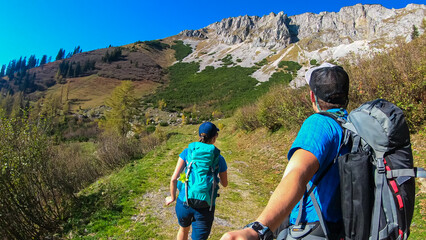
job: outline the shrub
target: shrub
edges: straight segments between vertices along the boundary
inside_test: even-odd
[[[243,130],[250,131],[254,130],[262,126],[261,125],[261,124],[257,117],[257,105],[254,104],[252,105],[245,106],[241,108],[235,113],[236,125],[238,128]]]
[[[312,111],[310,106],[307,102],[308,91],[304,88],[295,90],[281,85],[272,88],[270,92],[261,98],[259,100],[257,114],[259,121],[263,126],[273,131],[277,130],[282,127],[289,129],[300,125]]]
[[[59,228],[60,221],[67,216],[67,206],[74,193],[73,189],[69,189],[59,181],[54,162],[54,153],[51,147],[53,145],[46,133],[47,128],[45,123],[40,121],[30,122],[27,118],[13,119],[8,119],[1,116],[0,121],[0,164],[1,168],[0,175],[0,238],[9,239],[41,239],[43,234],[49,232],[53,232]]]
[[[269,79],[269,82],[278,83],[283,83],[287,84],[291,82],[292,78],[293,79],[291,74],[282,72],[283,71],[278,71],[280,72],[274,72]]]
[[[147,133],[151,133],[155,132],[156,127],[154,126],[156,125],[148,125],[146,128]]]
[[[108,170],[112,170],[118,167],[123,166],[131,160],[142,156],[142,149],[140,143],[137,139],[133,138],[128,138],[116,133],[112,132],[104,132],[99,138],[97,153],[97,157],[101,162],[104,167]]]
[[[84,149],[83,145],[90,145],[90,143],[66,143],[54,147],[55,151],[51,161],[52,173],[56,179],[55,184],[69,194],[73,194],[79,191],[90,183],[94,182],[98,177],[102,176],[103,170],[100,166],[99,162],[96,158],[91,147]]]
[[[287,71],[292,73],[294,75],[296,74],[298,70],[302,67],[299,63],[292,61],[281,61],[278,65],[279,68],[283,68]]]
[[[225,66],[228,66],[233,64],[232,59],[232,55],[230,54],[228,54],[223,58],[220,60],[224,63],[221,65]]]
[[[235,115],[236,119],[237,127],[244,130],[254,130],[260,127],[265,127],[272,131],[275,131],[281,128],[290,129],[299,127],[308,116],[313,113],[312,108],[310,104],[308,92],[306,88],[295,89],[282,85],[273,86],[270,91],[259,99],[255,104],[240,109]]]
[[[426,37],[423,35],[409,43],[401,42],[394,49],[387,53],[378,53],[372,59],[363,58],[359,58],[356,64],[351,65],[346,64],[345,68],[348,73],[351,80],[350,95],[350,109],[357,107],[364,102],[373,100],[377,98],[383,98],[395,104],[403,110],[411,131],[418,131],[424,124],[425,117],[426,87],[424,77],[426,74],[426,60],[424,57],[426,50]]]
[[[259,67],[266,65],[268,62],[266,58],[265,58],[260,61],[254,64]]]
[[[164,121],[160,121],[160,126],[163,126],[164,127],[169,125],[168,122]]]
[[[176,60],[181,61],[187,56],[192,53],[192,49],[190,45],[186,44],[186,45],[182,42],[184,41],[174,41],[175,45],[174,44],[171,48],[175,50],[175,56]]]
[[[152,150],[161,143],[160,139],[155,135],[153,134],[149,134],[151,135],[147,135],[141,138],[141,149],[143,153],[147,153]]]
[[[170,48],[170,45],[160,42],[162,41],[157,40],[153,40],[151,41],[145,41],[144,43],[148,46],[153,49],[159,50],[160,51],[165,49]]]
[[[310,61],[310,65],[313,66],[318,66],[319,65],[316,59],[311,59]]]

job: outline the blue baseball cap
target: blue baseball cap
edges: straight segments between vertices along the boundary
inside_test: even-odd
[[[213,123],[209,122],[205,122],[201,124],[199,128],[199,135],[200,137],[203,133],[207,135],[207,138],[211,138],[215,136],[219,130]]]

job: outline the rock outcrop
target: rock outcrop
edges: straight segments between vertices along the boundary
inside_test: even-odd
[[[421,4],[410,4],[401,9],[389,9],[379,5],[365,5],[359,4],[352,6],[344,7],[338,12],[305,13],[293,16],[287,16],[283,11],[277,14],[273,13],[262,17],[254,16],[243,16],[227,18],[198,30],[185,30],[177,36],[193,46],[195,51],[183,61],[200,61],[201,70],[206,66],[220,66],[217,60],[230,54],[235,64],[246,67],[251,66],[265,58],[299,61],[300,62],[315,59],[319,62],[330,60],[336,61],[350,53],[365,53],[373,51],[381,51],[392,45],[397,37],[406,41],[411,41],[411,34],[415,25],[421,34],[425,31],[421,28],[426,15],[426,6]],[[267,81],[280,61],[268,61],[268,64],[258,71],[264,72],[253,74],[260,81]],[[203,41],[202,47],[196,46]]]

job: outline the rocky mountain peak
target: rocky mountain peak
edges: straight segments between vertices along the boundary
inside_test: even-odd
[[[227,18],[198,30],[187,30],[182,32],[177,36],[193,47],[204,41],[202,49],[197,49],[183,61],[200,61],[201,70],[206,66],[220,67],[216,60],[230,54],[234,60],[238,60],[237,64],[246,67],[252,66],[266,57],[277,60],[270,62],[259,71],[264,72],[253,74],[260,81],[266,81],[275,70],[280,60],[291,60],[301,62],[309,62],[312,58],[320,62],[330,60],[338,60],[348,54],[353,53],[365,53],[373,51],[381,51],[394,43],[396,38],[400,38],[410,42],[413,26],[417,26],[420,33],[424,31],[421,27],[426,15],[426,6],[422,4],[409,4],[403,9],[389,9],[377,4],[358,4],[341,8],[339,12],[305,13],[293,16],[288,16],[282,11],[277,14],[273,13],[260,17],[256,16],[241,16]]]

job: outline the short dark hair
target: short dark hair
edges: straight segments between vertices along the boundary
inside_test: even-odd
[[[348,97],[349,93],[349,79],[348,75],[342,67],[338,66],[334,66],[330,67],[325,67],[319,68],[313,71],[310,77],[309,86],[319,101],[320,100],[329,105],[333,108],[337,106],[342,107],[346,107],[349,101]],[[330,109],[326,105],[325,108]]]
[[[348,100],[346,103],[347,104],[335,104],[326,102],[318,98],[317,99],[318,104],[322,110],[325,110],[337,108],[342,108],[346,109],[348,104]]]

